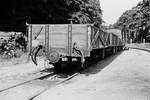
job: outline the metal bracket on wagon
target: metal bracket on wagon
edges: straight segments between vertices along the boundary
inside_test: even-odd
[[[73,48],[72,53],[75,53],[82,56],[83,54],[81,50],[80,48],[79,50],[79,47],[76,42],[74,43],[73,44]]]
[[[34,48],[31,54],[31,58],[33,62],[36,66],[38,65],[37,62],[36,58],[38,53],[40,50],[41,49],[44,47],[42,45],[38,45],[38,46]]]
[[[81,66],[83,69],[85,60],[84,55],[81,49],[80,50],[76,42],[74,43],[73,44],[73,49],[72,53],[76,53],[80,55],[81,55],[81,64],[82,64]]]

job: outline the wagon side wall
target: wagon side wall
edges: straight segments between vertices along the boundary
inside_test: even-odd
[[[80,57],[81,57],[81,54],[75,50],[74,49],[76,46],[76,49],[82,51],[83,55],[86,56],[90,56],[89,51],[90,45],[88,41],[90,35],[87,34],[90,34],[90,26],[81,24],[67,24],[65,25],[49,25],[49,45],[50,51],[54,51],[53,50],[58,52],[65,56]]]

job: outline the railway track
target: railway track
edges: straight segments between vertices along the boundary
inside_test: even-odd
[[[8,80],[10,79],[4,79],[0,81],[1,82],[6,83],[8,84],[4,84],[0,86],[0,92],[2,92],[12,88],[14,88],[21,85],[28,83],[34,80],[41,79],[45,77],[46,77],[50,76],[48,77],[55,75],[53,72],[48,73],[46,72],[38,72],[36,73],[24,76],[21,77],[23,78],[14,79]]]
[[[80,73],[75,73],[67,78],[65,78],[65,79],[60,81],[55,84],[55,86],[57,86],[61,84],[66,82],[79,74]],[[46,91],[50,89],[50,88],[51,87],[47,88],[42,91],[41,91],[35,95],[30,97],[28,100],[32,100],[40,95]]]
[[[32,100],[40,95],[44,92],[48,90],[52,87],[54,87],[66,82],[79,74],[80,73],[76,73],[77,71],[74,72],[70,74],[65,74],[68,76],[66,77],[59,77],[62,75],[57,74],[52,70],[44,71],[43,69],[43,71],[36,73],[25,76],[20,79],[13,79],[8,81],[2,80],[0,80],[0,83],[8,83],[6,84],[2,84],[2,85],[0,84],[0,94],[3,93],[1,94],[6,94],[10,92],[11,91],[18,91],[19,89],[18,87],[22,88],[23,86],[23,90],[25,87],[25,91],[21,91],[21,92],[26,94],[26,96],[27,100]],[[42,89],[36,90],[36,93],[34,90],[34,93],[28,93],[29,89],[26,88],[27,85],[33,85],[29,87],[31,87],[37,84],[32,84],[32,82],[34,83],[38,82],[43,84],[44,82],[49,84],[48,86],[44,85]],[[88,66],[91,66],[89,63]],[[36,89],[36,88],[37,87],[33,88]],[[16,95],[15,97],[17,97]],[[91,62],[92,64],[92,61]],[[6,91],[8,92],[5,92]]]
[[[56,86],[65,82],[71,79],[79,74],[80,73],[73,73],[72,75],[68,75],[67,77],[60,78],[61,75],[59,75],[53,72],[47,72],[44,71],[40,72],[32,74],[25,76],[21,79],[13,79],[8,81],[0,80],[1,84],[3,82],[7,84],[4,84],[0,85],[0,94],[6,94],[10,92],[11,91],[19,91],[19,89],[20,88],[22,88],[29,91],[29,90],[25,87],[29,85],[29,87],[32,83],[32,86],[30,87],[34,86],[34,84],[39,82],[39,83],[43,84],[43,88],[35,92],[34,90],[35,93],[26,93],[27,97],[26,95],[27,100],[32,100],[36,97],[38,96],[52,87]],[[45,83],[50,84],[46,86],[46,85],[44,86]],[[21,92],[25,93],[24,92],[24,91],[20,91]]]
[[[57,86],[61,84],[66,82],[79,74],[80,72],[79,73],[75,73],[64,79],[56,83],[55,86]],[[35,95],[31,96],[28,100],[32,100],[40,95],[50,89],[50,88],[51,87],[47,88],[42,91],[41,91]],[[89,61],[88,65],[87,63],[88,69],[91,65],[92,67],[94,63],[95,65],[95,62],[91,61]],[[84,71],[87,70],[86,68]],[[55,77],[54,75],[53,77]],[[81,72],[82,74],[82,71]]]

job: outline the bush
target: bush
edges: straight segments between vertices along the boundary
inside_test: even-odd
[[[27,42],[25,36],[21,34],[18,35],[14,34],[13,36],[12,34],[8,40],[3,40],[0,45],[0,56],[1,54],[2,58],[7,59],[13,58],[13,57],[17,58],[21,56],[26,50],[26,46]]]

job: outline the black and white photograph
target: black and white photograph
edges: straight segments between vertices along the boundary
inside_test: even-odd
[[[150,100],[150,0],[1,0],[0,3],[0,100]]]

